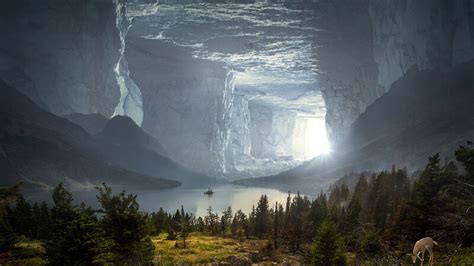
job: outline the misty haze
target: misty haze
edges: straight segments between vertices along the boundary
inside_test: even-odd
[[[474,51],[474,4],[473,0],[21,0],[5,0],[0,13],[0,265],[270,265],[408,265],[415,264],[474,265]]]

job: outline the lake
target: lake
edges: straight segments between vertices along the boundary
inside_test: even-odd
[[[253,205],[256,205],[261,195],[266,194],[272,207],[276,200],[284,205],[288,194],[274,189],[250,187],[246,187],[234,185],[220,185],[212,188],[215,193],[211,196],[204,195],[205,189],[192,189],[180,188],[164,190],[138,190],[126,191],[129,193],[137,194],[140,206],[140,210],[148,212],[158,211],[161,206],[164,210],[174,213],[182,204],[186,212],[194,213],[197,216],[205,216],[207,208],[211,206],[215,212],[220,213],[230,205],[234,212],[240,209],[247,214],[251,212]],[[82,190],[78,191],[72,191],[75,203],[79,204],[83,202],[92,207],[98,207],[98,203],[96,199],[97,190]],[[30,202],[40,202],[44,200],[49,203],[52,202],[51,197],[52,191],[25,191],[25,198]],[[120,192],[119,190],[114,190],[114,194]]]

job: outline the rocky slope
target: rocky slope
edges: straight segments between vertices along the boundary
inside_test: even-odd
[[[0,164],[2,168],[0,181],[2,185],[10,185],[20,180],[24,181],[28,187],[42,187],[47,188],[57,185],[60,181],[74,188],[89,188],[104,182],[114,186],[125,186],[133,188],[159,189],[179,186],[179,182],[137,173],[114,166],[111,162],[106,162],[100,159],[100,151],[94,139],[81,128],[65,119],[56,116],[41,109],[24,95],[12,88],[0,80],[0,89],[2,93],[0,99]]]

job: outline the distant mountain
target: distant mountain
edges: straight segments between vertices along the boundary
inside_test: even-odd
[[[99,133],[104,129],[107,124],[109,120],[109,119],[104,116],[100,114],[87,114],[73,113],[75,114],[64,115],[63,117],[76,124],[80,126],[90,134],[95,135]]]
[[[52,187],[61,182],[77,188],[95,186],[103,182],[116,186],[125,186],[129,188],[136,188],[159,189],[179,186],[179,182],[142,174],[120,168],[100,159],[101,153],[97,148],[97,142],[84,130],[66,119],[58,117],[43,110],[24,95],[0,80],[0,185],[10,185],[21,179],[25,182],[27,187]]]
[[[439,152],[443,158],[453,159],[454,150],[468,140],[474,140],[474,60],[445,70],[427,70],[419,71],[415,68],[411,69],[399,80],[394,83],[389,91],[370,106],[354,123],[347,138],[337,146],[333,148],[333,152],[325,156],[320,156],[303,165],[275,176],[241,180],[236,182],[245,185],[272,187],[286,191],[290,189],[313,193],[325,188],[337,178],[353,172],[374,171],[390,169],[394,163],[397,167],[407,167],[409,171],[414,171],[424,168],[428,157]]]
[[[180,181],[185,186],[198,187],[206,187],[216,182],[216,178],[210,178],[202,174],[191,171],[164,156],[165,152],[163,148],[157,140],[148,134],[136,124],[133,120],[128,117],[122,116],[114,116],[107,124],[103,131],[96,135],[95,138],[100,146],[104,160],[112,162],[121,167],[148,175],[164,177]]]
[[[160,155],[165,156],[166,153],[162,145],[153,137],[149,135],[143,130],[130,118],[126,116],[114,116],[113,118],[107,121],[106,125],[103,130],[99,133],[97,137],[102,140],[109,142],[110,144],[123,146],[130,147],[137,147],[141,149],[144,149],[153,151]]]

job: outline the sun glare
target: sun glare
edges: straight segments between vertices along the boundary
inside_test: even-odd
[[[330,146],[327,138],[325,121],[324,117],[298,116],[296,120],[295,131],[293,143],[294,151],[294,155],[295,159],[304,160],[308,160],[322,154],[328,154],[330,151]]]

